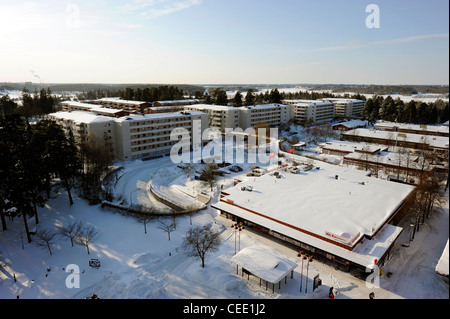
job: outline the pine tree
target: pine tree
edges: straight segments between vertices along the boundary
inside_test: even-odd
[[[233,100],[233,106],[236,107],[241,107],[242,105],[242,95],[240,91],[237,91]]]

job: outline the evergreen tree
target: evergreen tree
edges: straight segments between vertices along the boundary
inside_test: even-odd
[[[219,88],[216,88],[213,93],[214,104],[218,105],[222,105],[227,106],[228,104],[228,99],[227,95],[225,91]]]
[[[255,98],[253,89],[249,89],[246,94],[245,99],[245,104],[246,106],[250,106],[255,104]]]
[[[242,95],[240,91],[237,91],[233,100],[233,106],[236,107],[241,107],[243,103],[242,100]]]
[[[269,103],[273,103],[278,104],[282,103],[281,98],[281,96],[277,88],[273,89],[272,89],[269,94]]]

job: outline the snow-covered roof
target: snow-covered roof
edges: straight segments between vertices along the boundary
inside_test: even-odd
[[[360,120],[354,119],[356,120],[352,120],[335,124],[332,126],[344,126],[351,129],[352,128],[363,127],[367,126],[367,121]]]
[[[219,111],[238,110],[238,108],[227,106],[219,105],[201,104],[193,104],[185,107],[190,109],[194,108],[198,110],[206,110]]]
[[[249,271],[254,275],[271,283],[277,283],[290,273],[293,269],[297,267],[296,263],[288,259],[277,256],[271,253],[266,249],[259,246],[251,246],[243,249],[231,258],[231,262],[236,264]]]
[[[322,100],[328,100],[334,102],[332,101],[341,102],[353,102],[351,103],[358,102],[363,102],[365,101],[356,99],[348,98],[337,98],[331,97],[329,98],[325,98]]]
[[[200,101],[197,99],[185,99],[183,100],[171,100],[157,101],[154,103],[159,103],[163,105],[165,104],[182,103],[197,103]]]
[[[103,102],[116,104],[129,105],[133,105],[138,106],[147,103],[151,103],[149,102],[141,101],[127,100],[123,100],[119,98],[103,98],[96,100],[99,102]]]
[[[413,186],[391,182],[367,176],[363,171],[321,163],[320,168],[297,174],[283,173],[283,178],[277,178],[269,174],[259,177],[252,177],[232,188],[227,189],[223,199],[212,206],[273,230],[294,239],[335,254],[363,265],[373,263],[374,258],[380,258],[393,240],[398,236],[402,229],[394,226],[385,224],[413,190]],[[371,240],[365,239],[354,248],[353,252],[321,238],[325,238],[342,243],[347,247],[353,247],[365,235],[370,237],[377,235]],[[241,191],[241,186],[253,186],[253,192]],[[357,253],[358,249],[363,252],[370,251],[370,255]]]
[[[58,112],[49,114],[50,117],[52,117],[60,119],[70,120],[76,123],[92,123],[109,122],[113,122],[114,118],[106,116],[98,115],[92,112],[86,111],[65,111],[61,112]]]
[[[240,109],[245,110],[257,110],[272,109],[282,107],[289,107],[289,105],[281,104],[259,104],[261,105],[244,106],[240,107]]]
[[[404,130],[408,130],[421,131],[428,132],[445,133],[449,133],[449,126],[441,125],[427,125],[413,124],[399,123],[383,121],[378,121],[374,126],[374,128],[379,129],[384,129],[388,128],[389,129],[396,128]]]
[[[449,148],[449,137],[417,134],[397,132],[391,131],[386,131],[371,129],[365,129],[357,128],[341,134],[345,135],[351,135],[355,136],[366,137],[374,139],[378,139],[396,141],[394,140],[422,144],[426,144],[433,148]]]
[[[331,141],[320,144],[320,148],[345,153],[352,153],[356,151],[362,151],[372,153],[382,150],[387,150],[388,146],[384,145],[368,144],[364,143],[360,143],[345,141]]]
[[[437,273],[442,275],[447,276],[449,275],[449,240],[447,240],[447,242],[443,252],[440,258],[436,267],[436,271]]]
[[[330,101],[322,100],[309,100],[298,99],[294,100],[283,100],[284,103],[287,103],[295,105],[325,105],[334,104]]]
[[[205,113],[197,111],[189,111],[187,112],[175,112],[159,113],[143,114],[145,115],[132,114],[115,119],[117,122],[132,121],[143,121],[147,120],[164,119],[169,119],[177,117],[189,117],[192,115],[205,115]]]

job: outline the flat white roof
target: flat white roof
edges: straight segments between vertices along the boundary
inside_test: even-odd
[[[384,225],[413,190],[413,186],[388,181],[366,176],[366,172],[320,162],[320,168],[297,174],[283,172],[283,179],[269,174],[259,177],[250,177],[235,186],[224,191],[227,195],[220,201],[212,206],[300,241],[362,265],[373,263],[374,258],[380,258],[403,229],[388,224]],[[319,238],[315,235],[352,246],[365,235],[372,236],[382,228],[382,230],[371,240],[365,239],[351,251]],[[241,186],[253,186],[253,191],[242,191]]]
[[[159,113],[143,114],[145,115],[132,114],[118,118],[114,119],[119,122],[128,121],[142,121],[156,119],[169,119],[177,117],[189,117],[192,115],[205,115],[207,114],[202,112],[196,111],[185,111],[181,112],[175,112]]]
[[[335,124],[332,126],[337,126],[342,125],[349,128],[353,128],[363,126],[367,126],[367,121],[360,120],[354,119],[356,120],[352,120]]]
[[[136,105],[140,105],[146,103],[150,103],[151,105],[151,102],[140,101],[128,100],[123,100],[119,98],[102,98],[95,101],[114,103],[115,104],[121,104]]]
[[[250,109],[250,110],[254,109],[258,110],[259,109],[269,109],[283,107],[290,107],[289,105],[281,104],[262,104],[260,105],[243,106],[238,108],[245,110]]]
[[[379,121],[373,126],[376,128],[391,128],[398,127],[399,129],[414,130],[428,132],[445,133],[449,133],[449,127],[444,125],[427,125],[413,124],[399,123],[391,122]]]
[[[58,112],[49,114],[49,116],[61,119],[65,119],[74,121],[76,123],[91,123],[110,122],[114,121],[114,118],[106,116],[98,115],[94,113],[87,111],[65,111],[61,112]]]
[[[318,100],[307,100],[297,99],[295,100],[282,100],[294,103],[293,105],[325,105],[334,104],[330,101]]]
[[[291,271],[297,267],[296,263],[288,259],[279,257],[271,253],[267,249],[257,246],[251,246],[243,249],[231,258],[231,262],[236,264],[249,271],[254,275],[271,283],[277,283],[289,274]]]
[[[319,145],[323,150],[323,148],[327,149],[337,151],[347,152],[352,153],[358,150],[360,151],[363,150],[368,152],[372,152],[372,153],[379,150],[385,150],[389,147],[386,145],[380,145],[364,143],[359,143],[347,141],[338,141],[332,140],[334,141],[325,142]]]
[[[432,147],[441,148],[449,148],[449,137],[418,134],[398,132],[391,131],[387,131],[372,129],[364,129],[358,128],[342,133],[344,135],[352,135],[356,136],[367,137],[377,139],[383,139],[395,141],[395,140],[400,141],[423,144],[427,144]]]
[[[186,105],[186,108],[194,108],[200,110],[215,110],[220,111],[227,110],[225,111],[232,110],[237,110],[239,109],[234,107],[228,106],[219,105],[201,104],[195,104],[191,105]]]
[[[48,115],[58,118],[72,120],[78,123],[106,122],[111,121],[119,122],[128,121],[137,121],[157,119],[168,119],[176,117],[188,117],[192,115],[207,115],[204,113],[195,111],[184,112],[155,113],[142,115],[132,114],[118,118],[110,117],[111,116],[96,115],[95,113],[87,111],[75,111],[67,111],[52,113]],[[104,111],[104,108],[96,108],[103,111]]]
[[[348,102],[365,102],[362,100],[347,98],[323,98],[323,100],[335,101]]]

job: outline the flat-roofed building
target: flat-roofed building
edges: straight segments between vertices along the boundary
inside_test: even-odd
[[[239,108],[240,112],[239,126],[244,130],[248,128],[257,126],[259,122],[260,123],[265,123],[272,127],[277,127],[288,124],[292,117],[291,105],[275,104],[265,104],[263,105],[245,106]]]
[[[114,156],[117,157],[116,133],[115,118],[108,116],[98,115],[92,112],[86,111],[65,111],[48,114],[50,119],[61,125],[67,134],[71,130],[74,136],[75,141],[79,144],[82,143],[87,142],[88,138],[91,136],[103,141],[111,146]]]
[[[169,154],[171,149],[174,144],[178,143],[178,141],[171,141],[170,135],[173,129],[180,128],[186,129],[190,134],[190,147],[192,150],[193,142],[192,135],[194,132],[194,125],[200,134],[208,127],[208,119],[206,113],[192,111],[188,112],[165,113],[159,113],[140,115],[131,115],[120,118],[115,121],[116,127],[116,136],[118,148],[118,158],[122,160],[131,160],[144,157],[151,157]]]
[[[342,118],[361,118],[361,113],[365,105],[365,101],[356,99],[340,98],[324,98],[323,101],[329,101],[334,103],[335,109],[335,117]]]
[[[352,265],[364,268],[382,264],[403,229],[397,226],[414,195],[415,187],[367,176],[367,172],[320,162],[320,168],[305,169],[300,168],[300,173],[292,173],[280,170],[260,177],[248,177],[235,186],[222,191],[220,201],[210,205],[223,216],[278,238],[308,251],[325,257],[347,266]],[[289,157],[300,158],[293,154]]]
[[[191,150],[194,142],[192,134],[198,132],[201,134],[208,126],[208,115],[200,112],[184,112],[160,113],[140,115],[133,114],[117,118],[106,116],[99,116],[92,112],[80,111],[69,111],[65,112],[58,112],[49,114],[49,118],[54,120],[63,126],[67,131],[71,129],[77,142],[86,142],[90,135],[103,140],[111,145],[115,158],[122,160],[131,160],[139,158],[156,156],[169,154],[173,145],[180,141],[170,139],[172,131],[177,128],[184,128],[190,135],[189,141]]]
[[[387,151],[389,146],[384,145],[368,144],[351,142],[347,141],[339,141],[333,140],[320,144],[321,153],[331,155],[344,156],[354,152],[363,153],[374,154],[381,151]]]
[[[438,153],[448,153],[449,145],[449,138],[441,136],[434,136],[419,134],[401,133],[401,132],[359,128],[348,131],[341,134],[341,139],[358,142],[363,142],[381,144],[423,150],[434,151]]]
[[[315,100],[282,100],[283,104],[291,105],[292,118],[296,124],[300,124],[302,125],[316,123],[322,123],[331,122],[335,116],[334,114],[335,110],[334,103],[329,101]]]
[[[196,99],[185,99],[183,100],[173,100],[157,101],[153,102],[153,106],[156,107],[175,106],[183,106],[188,105],[199,104],[200,102],[200,100]]]
[[[136,114],[144,114],[149,113],[148,109],[154,105],[150,102],[140,101],[127,100],[123,100],[119,98],[101,98],[101,99],[90,101],[92,103],[100,105],[106,108],[120,109],[123,110],[129,114],[133,113]]]
[[[380,121],[374,124],[374,129],[385,131],[389,131],[405,133],[440,136],[449,137],[449,126],[441,125],[426,125],[416,124],[398,123],[392,122]]]
[[[60,103],[63,111],[85,111],[93,113],[100,115],[118,117],[124,116],[128,113],[120,109],[116,109],[104,107],[94,104],[80,102],[74,101],[64,101]]]
[[[367,121],[360,120],[358,119],[348,121],[339,123],[332,125],[332,129],[334,130],[343,131],[348,131],[352,129],[359,128],[363,128],[367,127],[368,124]]]
[[[207,113],[209,117],[209,126],[212,127],[217,128],[224,132],[226,128],[236,129],[239,125],[240,111],[237,107],[224,106],[220,105],[198,104],[189,105],[184,107],[185,111],[197,111]]]

